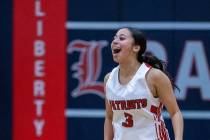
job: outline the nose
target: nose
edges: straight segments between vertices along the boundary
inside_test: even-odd
[[[117,37],[113,39],[112,44],[118,44],[119,40]]]

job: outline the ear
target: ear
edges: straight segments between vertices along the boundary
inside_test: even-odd
[[[140,45],[135,45],[133,48],[134,53],[135,52],[139,52],[140,48]]]

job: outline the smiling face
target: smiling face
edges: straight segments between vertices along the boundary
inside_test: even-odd
[[[114,61],[118,63],[128,62],[132,60],[137,58],[137,56],[136,56],[141,46],[135,45],[134,40],[130,31],[126,28],[123,28],[119,30],[118,31],[114,37],[114,38],[111,44],[112,53]]]

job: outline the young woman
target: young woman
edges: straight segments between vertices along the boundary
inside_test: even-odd
[[[165,106],[170,115],[172,122],[174,132],[175,140],[183,140],[183,118],[177,103],[173,90],[173,83],[167,75],[165,70],[164,63],[152,55],[144,54],[146,47],[146,39],[142,33],[138,29],[132,28],[123,28],[118,30],[111,44],[111,48],[114,61],[118,63],[119,65],[106,75],[104,79],[106,96],[106,113],[104,127],[104,140],[169,140],[170,138],[161,113],[163,106]]]

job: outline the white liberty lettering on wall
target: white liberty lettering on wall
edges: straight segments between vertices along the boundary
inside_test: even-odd
[[[34,51],[34,77],[33,90],[34,100],[33,102],[35,106],[35,114],[34,118],[33,123],[35,129],[35,133],[36,137],[41,137],[43,134],[43,129],[45,125],[45,121],[46,121],[43,116],[44,111],[43,108],[45,104],[46,90],[46,82],[44,79],[45,74],[45,70],[46,62],[45,64],[46,48],[46,44],[44,38],[43,40],[44,31],[44,27],[43,20],[46,15],[46,14],[42,9],[42,1],[40,0],[35,0],[34,7],[34,15],[36,19],[36,24],[35,28],[36,32],[36,39],[34,39],[33,47]]]

